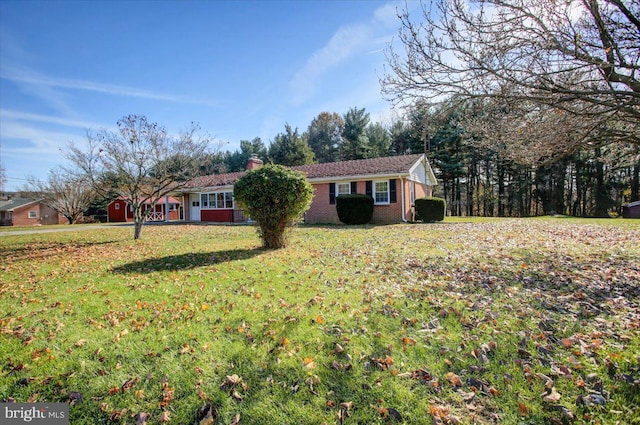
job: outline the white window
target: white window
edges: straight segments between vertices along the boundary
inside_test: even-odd
[[[119,210],[120,209],[120,205],[121,204],[118,203],[114,204],[114,208],[115,210]]]
[[[201,204],[203,208],[214,209],[233,209],[233,192],[218,192],[216,193],[201,194]]]
[[[346,195],[350,194],[350,190],[351,186],[350,183],[337,183],[336,186],[336,194],[337,196],[342,195]]]
[[[390,204],[389,187],[389,180],[379,181],[373,182],[374,188],[374,196],[375,204]]]
[[[32,219],[36,219],[37,217],[37,210],[31,210],[29,211],[28,212],[28,218]]]

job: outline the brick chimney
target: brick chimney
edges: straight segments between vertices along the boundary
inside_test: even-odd
[[[248,160],[246,166],[246,170],[249,171],[254,170],[259,168],[263,165],[263,161],[259,159],[257,155],[256,154],[252,154],[250,158]]]

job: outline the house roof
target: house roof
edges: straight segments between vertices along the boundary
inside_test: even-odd
[[[408,174],[410,169],[422,156],[422,154],[409,155],[386,157],[358,160],[354,160],[330,163],[314,164],[292,167],[295,170],[305,173],[309,179],[354,176],[387,175],[394,174]]]
[[[629,203],[623,206],[631,208],[632,207],[636,207],[640,206],[640,201],[636,201]]]
[[[180,200],[172,196],[169,196],[169,203],[172,204],[180,204],[181,202]],[[118,200],[127,202],[128,201],[126,198],[122,197],[119,197],[110,202],[112,203]],[[164,196],[159,199],[156,203],[160,204],[164,204],[165,202]],[[144,202],[146,204],[150,204],[151,200],[149,199]]]
[[[0,211],[13,211],[17,208],[23,207],[35,203],[39,202],[40,200],[29,199],[23,198],[12,198],[8,199],[4,199],[0,200]]]
[[[294,170],[303,172],[310,179],[338,178],[352,176],[369,176],[408,175],[412,167],[422,158],[423,154],[415,154],[413,155],[395,156],[327,163],[303,165],[291,167]],[[203,176],[194,179],[187,185],[187,189],[192,188],[196,188],[211,187],[232,185],[247,172],[240,172]]]

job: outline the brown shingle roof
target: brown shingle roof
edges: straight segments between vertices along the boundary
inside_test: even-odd
[[[185,186],[189,188],[210,187],[232,185],[241,177],[247,172],[245,171],[241,172],[238,172],[221,174],[217,174],[202,176],[195,178]]]
[[[293,169],[305,173],[308,179],[314,179],[351,176],[385,175],[396,174],[406,174],[413,165],[418,161],[422,154],[374,158],[370,159],[354,160],[330,163],[314,164],[290,167]],[[247,172],[236,172],[231,173],[203,176],[193,179],[188,185],[189,188],[209,187],[232,185]]]
[[[322,178],[352,176],[380,175],[397,174],[406,174],[421,156],[421,154],[386,157],[329,163],[315,164],[292,167],[293,169],[305,173],[309,179]]]

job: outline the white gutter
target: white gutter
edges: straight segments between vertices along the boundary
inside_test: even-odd
[[[408,221],[406,218],[405,198],[404,183],[404,178],[403,176],[399,176],[401,189],[401,193],[402,217],[402,222],[407,223]]]

